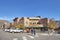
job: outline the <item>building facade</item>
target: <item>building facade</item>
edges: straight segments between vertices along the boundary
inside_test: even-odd
[[[36,16],[34,17],[28,17],[16,18],[14,20],[14,25],[19,28],[20,26],[20,28],[25,27],[30,27],[28,28],[35,27],[53,27],[54,25],[54,21],[51,20],[47,18],[41,18],[40,16]]]
[[[13,26],[16,28],[20,28],[18,26],[20,23],[20,18],[17,17],[13,19]]]
[[[20,20],[20,24],[24,25],[24,27],[42,27],[43,25],[42,24],[38,24],[38,21],[42,19],[39,17],[27,17],[29,18],[25,17],[22,17]]]
[[[49,25],[49,19],[47,18],[43,18],[39,21],[44,25],[42,26],[48,27]]]

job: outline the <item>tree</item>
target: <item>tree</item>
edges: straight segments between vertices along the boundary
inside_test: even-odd
[[[24,26],[22,24],[18,24],[17,23],[16,28],[22,28],[23,30]]]
[[[55,29],[55,21],[51,19],[49,23],[49,26],[51,29]]]

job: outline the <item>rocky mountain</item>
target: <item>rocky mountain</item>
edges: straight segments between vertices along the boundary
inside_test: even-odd
[[[8,27],[9,27],[10,22],[6,20],[0,20],[0,27],[5,24],[7,28]]]

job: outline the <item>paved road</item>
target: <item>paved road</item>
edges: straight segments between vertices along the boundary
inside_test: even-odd
[[[11,33],[5,32],[0,29],[0,40],[60,40],[60,35],[57,34],[51,35],[50,36],[46,34],[38,33],[34,36],[34,35],[29,34],[31,33]]]

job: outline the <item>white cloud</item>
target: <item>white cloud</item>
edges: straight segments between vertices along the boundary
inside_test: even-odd
[[[0,17],[0,20],[7,20],[11,22],[13,21],[14,17]]]

